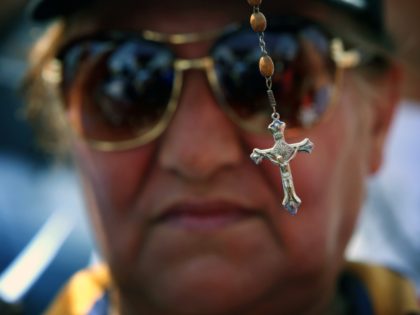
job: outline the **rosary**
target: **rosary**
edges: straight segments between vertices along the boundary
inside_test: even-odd
[[[258,35],[262,55],[259,61],[259,68],[261,75],[265,77],[269,103],[272,108],[273,112],[271,116],[272,121],[268,127],[268,129],[272,134],[275,142],[273,147],[266,149],[259,149],[255,148],[250,156],[253,161],[258,165],[263,159],[267,159],[279,167],[281,175],[284,197],[282,204],[291,215],[296,215],[301,202],[295,191],[293,180],[289,163],[295,156],[299,152],[311,153],[314,144],[307,138],[302,141],[297,143],[289,144],[285,141],[284,132],[287,124],[280,120],[280,116],[277,110],[277,106],[272,87],[272,77],[274,73],[274,64],[266,49],[266,45],[264,39],[264,34],[267,24],[266,18],[260,11],[259,7],[263,0],[247,0],[249,4],[253,7],[253,12],[250,19],[250,23],[252,28]]]

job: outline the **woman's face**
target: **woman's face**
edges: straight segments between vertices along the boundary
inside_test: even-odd
[[[222,111],[210,89],[203,71],[193,70],[185,73],[177,111],[166,131],[156,140],[144,146],[120,152],[98,152],[80,140],[74,139],[72,150],[80,171],[90,212],[104,257],[108,261],[124,307],[146,314],[275,314],[280,308],[284,313],[302,314],[309,309],[317,311],[325,307],[335,288],[335,277],[341,266],[344,248],[350,235],[363,195],[364,178],[374,168],[380,154],[378,123],[375,109],[360,87],[359,76],[350,70],[344,73],[333,109],[325,120],[294,138],[286,135],[287,143],[295,143],[308,136],[315,145],[312,155],[299,153],[291,163],[294,185],[302,203],[298,216],[291,216],[282,207],[283,193],[279,168],[268,162],[257,167],[248,156],[254,148],[269,148],[274,144],[271,134],[256,136],[239,129]],[[205,5],[190,1],[165,1],[164,5],[133,6],[121,10],[120,18],[91,20],[90,28],[112,27],[116,28],[147,29],[164,32],[187,32],[214,29],[232,22],[247,19],[251,11],[246,2],[239,4],[233,1]],[[176,47],[177,57],[190,58],[207,55],[210,42]],[[84,97],[76,88],[71,91],[69,102],[77,102]],[[270,15],[282,12],[270,7]],[[295,9],[305,15],[304,7]],[[83,28],[76,28],[74,32],[83,32]]]

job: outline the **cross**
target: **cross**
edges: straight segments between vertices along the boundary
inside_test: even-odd
[[[269,160],[276,165],[279,166],[282,180],[282,184],[284,192],[284,198],[282,204],[291,215],[296,215],[301,202],[295,191],[293,180],[289,163],[295,156],[299,152],[311,153],[314,144],[307,138],[300,142],[292,144],[287,143],[284,138],[284,132],[286,124],[278,119],[273,119],[273,122],[267,127],[273,135],[275,142],[274,147],[267,149],[254,149],[250,157],[257,165],[265,158]]]

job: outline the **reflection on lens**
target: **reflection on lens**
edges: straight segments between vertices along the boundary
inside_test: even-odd
[[[261,53],[259,48],[256,44],[256,38],[253,32],[243,31],[227,37],[216,43],[212,53],[219,84],[226,102],[228,113],[239,119],[239,121],[248,123],[260,129],[266,129],[267,123],[270,116],[270,108],[267,103],[267,96],[266,92],[265,81],[261,76],[258,69],[258,62]]]
[[[78,66],[64,76],[72,78],[73,86],[67,87],[67,92],[69,96],[73,87],[77,93],[83,93],[82,104],[76,104],[70,100],[67,110],[72,123],[84,138],[97,141],[124,141],[139,137],[151,131],[159,123],[166,111],[170,98],[174,78],[173,63],[173,56],[169,51],[159,44],[139,39],[126,39],[115,41],[88,41],[79,43],[67,52],[68,58],[72,58],[71,63]],[[80,56],[76,62],[75,56]]]
[[[330,41],[324,33],[314,26],[301,25],[286,28],[280,25],[265,33],[266,47],[276,66],[272,87],[278,106],[278,112],[289,127],[308,127],[316,123],[326,111],[331,99],[335,70],[334,64],[330,57]],[[245,30],[237,34],[228,35],[216,44],[213,53],[215,59],[216,71],[226,103],[230,112],[249,129],[265,131],[267,123],[270,119],[271,110],[267,99],[265,81],[258,72],[258,61],[261,55],[260,49],[256,44],[256,35],[250,31]]]

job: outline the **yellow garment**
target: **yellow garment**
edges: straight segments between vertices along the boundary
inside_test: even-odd
[[[415,292],[410,282],[398,274],[382,267],[358,263],[347,263],[346,270],[361,280],[365,285],[367,290],[376,315],[420,315],[420,309],[417,304]],[[77,273],[70,281],[52,305],[45,315],[87,315],[93,306],[103,295],[105,291],[110,285],[110,278],[108,270],[103,264]]]
[[[106,289],[109,288],[110,282],[110,278],[108,268],[104,265],[98,265],[89,269],[83,270],[75,274],[44,315],[85,315],[89,313],[96,301],[102,297]]]
[[[370,265],[359,263],[348,263],[346,269],[361,280],[365,285],[369,295],[375,314],[380,315],[415,315],[420,314],[420,307],[418,306],[414,288],[410,282],[399,274],[383,267]]]

